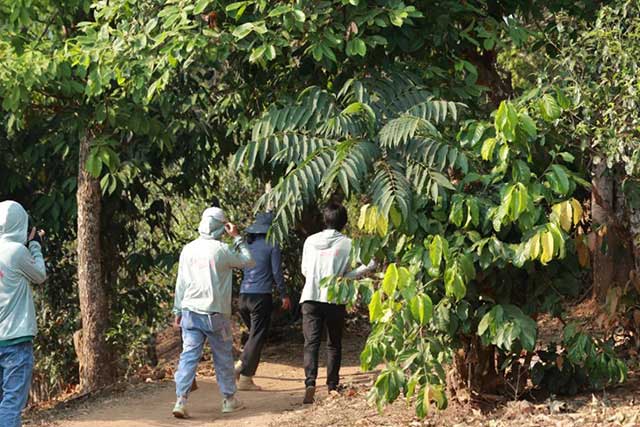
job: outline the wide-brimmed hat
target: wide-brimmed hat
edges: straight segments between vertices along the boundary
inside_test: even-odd
[[[246,232],[252,234],[267,234],[273,220],[273,214],[270,212],[264,212],[262,213],[258,213],[255,220],[253,224],[246,229]]]

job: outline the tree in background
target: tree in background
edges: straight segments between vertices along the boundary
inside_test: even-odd
[[[638,36],[640,21],[640,6],[634,1],[616,1],[600,7],[594,19],[583,19],[579,16],[563,13],[548,17],[535,35],[540,42],[507,52],[501,62],[512,71],[514,85],[524,91],[545,91],[559,94],[562,105],[568,112],[568,117],[560,121],[562,138],[582,152],[589,166],[593,183],[590,204],[591,223],[588,231],[593,275],[594,294],[601,301],[607,300],[614,311],[624,293],[640,293],[640,181],[637,102]],[[636,323],[635,328],[640,328],[640,323]]]

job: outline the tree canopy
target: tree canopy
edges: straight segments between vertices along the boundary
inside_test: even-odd
[[[45,363],[47,371],[71,372],[76,365],[70,336],[78,329],[91,330],[93,316],[86,313],[87,289],[105,293],[95,302],[105,317],[95,332],[124,353],[142,344],[125,326],[133,321],[142,337],[162,322],[179,245],[188,237],[181,213],[190,200],[200,204],[229,183],[228,163],[245,174],[243,187],[255,195],[261,179],[274,187],[256,205],[277,209],[272,238],[287,242],[303,237],[300,225],[313,206],[338,195],[359,210],[353,260],[377,258],[386,266],[379,278],[356,282],[333,278],[326,283],[337,302],[367,304],[373,329],[362,355],[363,369],[386,365],[371,392],[378,404],[415,396],[418,415],[425,415],[431,403],[446,405],[446,386],[520,395],[527,375],[537,387],[565,391],[623,381],[627,372],[607,339],[595,339],[568,323],[556,349],[540,347],[535,320],[541,313],[561,317],[566,303],[581,292],[590,263],[609,246],[590,247],[586,236],[602,229],[591,225],[592,212],[603,198],[591,177],[613,176],[625,195],[617,222],[627,232],[640,267],[639,156],[636,105],[637,1],[595,2],[483,0],[472,1],[330,0],[323,1],[113,0],[0,0],[0,138],[2,197],[20,200],[50,232],[49,261],[54,273],[41,295],[41,326],[57,338],[38,342],[39,353],[59,352]],[[93,279],[75,263],[75,251],[102,267]],[[90,240],[74,224],[96,224],[98,239]],[[117,352],[87,347],[112,359]],[[447,366],[454,366],[457,377],[447,376]]]

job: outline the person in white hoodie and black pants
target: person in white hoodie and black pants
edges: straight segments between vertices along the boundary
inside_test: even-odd
[[[328,302],[327,289],[320,286],[322,279],[333,276],[342,276],[348,278],[358,278],[372,271],[375,267],[375,261],[349,272],[352,241],[341,233],[348,220],[346,208],[339,203],[330,203],[322,210],[325,230],[306,239],[303,250],[302,261],[302,272],[305,277],[305,284],[301,297],[303,321],[304,345],[305,393],[303,403],[313,403],[314,399],[318,372],[318,358],[322,332],[325,326],[327,330],[327,385],[329,392],[338,390],[342,353],[342,339],[346,310],[345,306]]]

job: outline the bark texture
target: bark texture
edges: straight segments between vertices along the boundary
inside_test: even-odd
[[[78,213],[77,245],[78,257],[78,278],[79,294],[82,323],[81,349],[78,355],[80,367],[80,385],[83,392],[93,391],[114,382],[113,355],[106,341],[106,332],[109,325],[109,307],[102,266],[100,221],[101,217],[101,194],[99,182],[86,171],[86,161],[90,150],[91,140],[86,136],[80,143],[79,167],[77,197]]]
[[[469,401],[473,396],[482,395],[487,395],[494,396],[503,388],[504,382],[499,373],[496,364],[496,354],[494,346],[482,346],[479,337],[463,337],[463,346],[454,354],[453,364],[447,375],[447,383],[450,396],[454,397],[461,402]]]
[[[593,278],[594,283],[593,290],[594,296],[604,303],[609,290],[614,287],[625,286],[629,280],[631,271],[635,268],[634,249],[630,232],[628,227],[624,194],[621,190],[619,182],[615,178],[613,171],[607,171],[605,164],[596,165],[593,181],[591,206],[593,235],[592,254]]]

